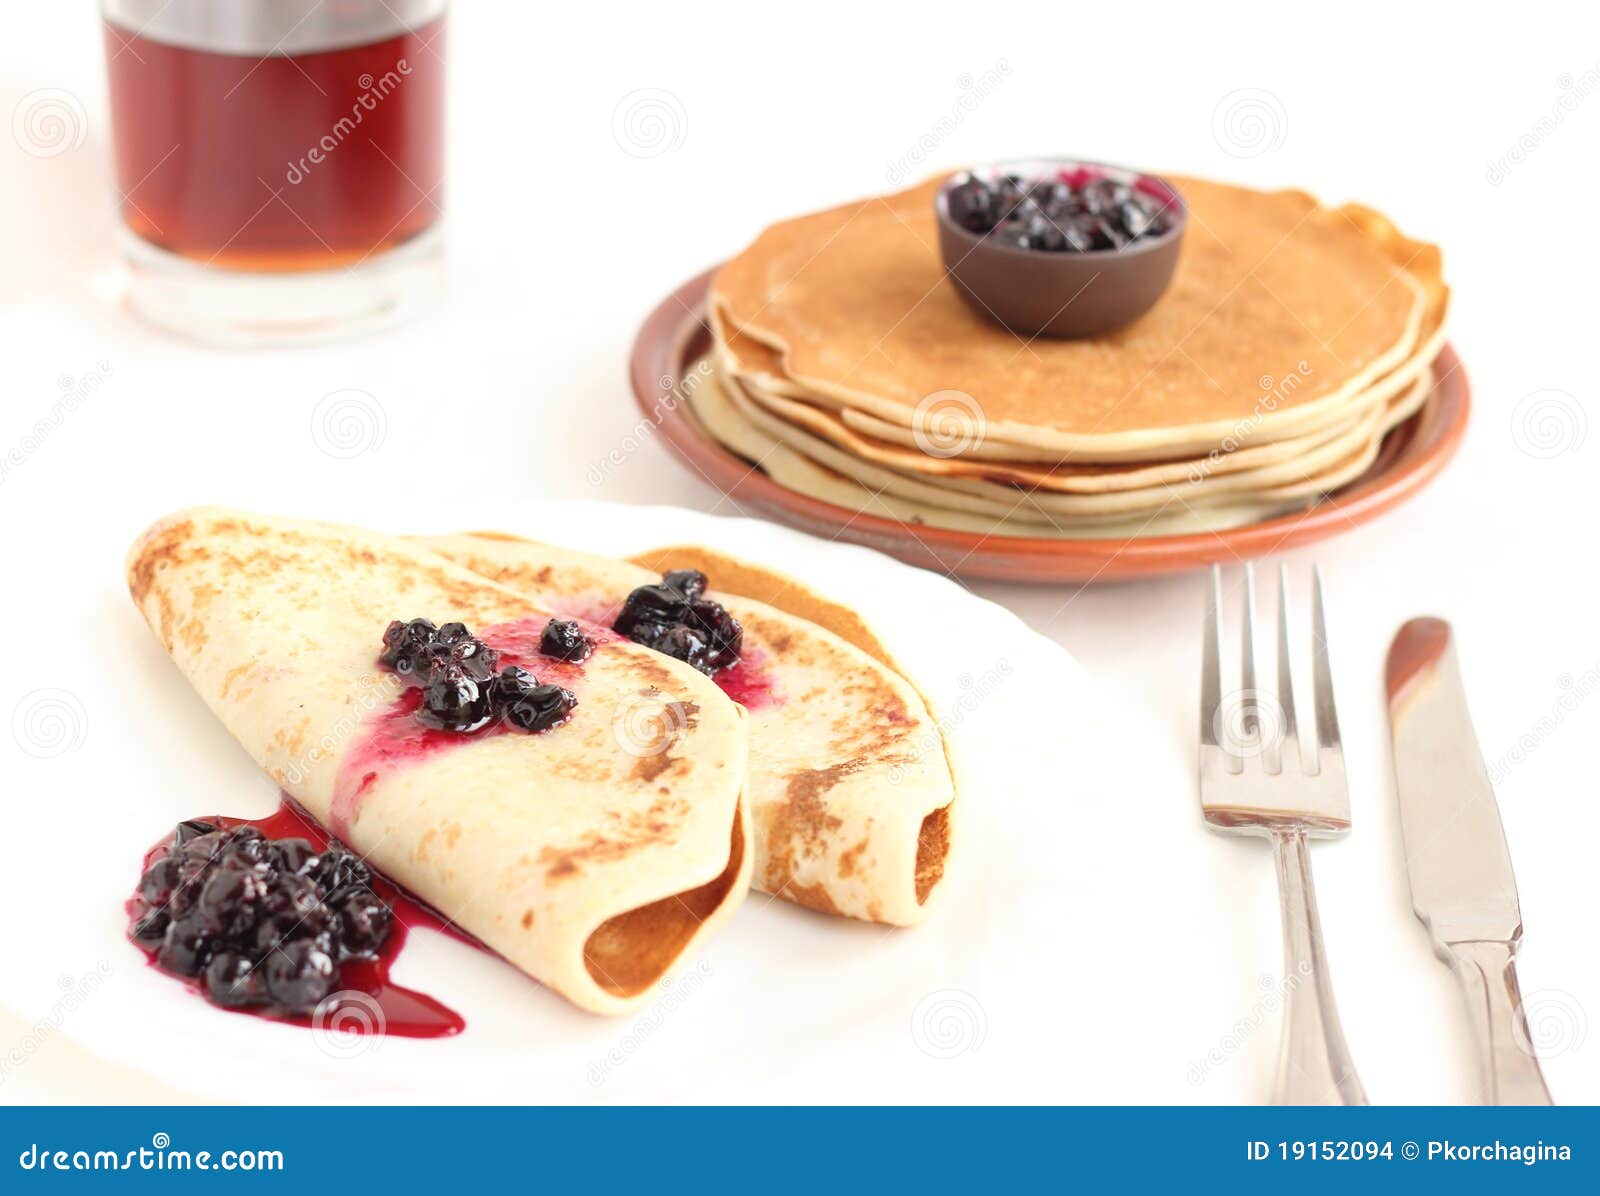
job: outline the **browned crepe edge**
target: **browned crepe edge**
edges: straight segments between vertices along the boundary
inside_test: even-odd
[[[939,734],[953,786],[959,795],[959,777],[950,741],[928,695],[900,665],[867,623],[854,611],[780,572],[701,547],[681,544],[646,550],[626,558],[631,563],[661,574],[671,568],[694,568],[716,580],[711,588],[758,601],[826,629],[867,654],[904,679],[922,699]],[[921,905],[942,878],[949,849],[951,806],[947,806],[927,814],[919,831],[916,867],[916,898]]]

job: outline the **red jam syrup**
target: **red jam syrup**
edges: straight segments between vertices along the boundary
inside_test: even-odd
[[[332,1031],[416,1038],[433,1038],[453,1036],[465,1028],[464,1018],[435,998],[392,982],[389,971],[413,929],[429,928],[476,946],[470,938],[375,872],[371,888],[390,907],[394,916],[391,931],[376,960],[349,960],[340,965],[340,990],[357,995],[326,1007],[315,1016],[285,1015],[258,1008],[230,1008],[226,1010],[309,1028],[318,1024]],[[304,838],[320,853],[328,846],[329,835],[285,795],[277,812],[265,818],[250,820],[219,816],[204,819],[224,829],[242,825],[254,826],[268,839]],[[142,864],[145,869],[166,849],[167,839],[148,850]],[[203,996],[205,987],[199,978],[172,977]],[[136,896],[125,905],[131,919],[143,907]],[[155,951],[135,943],[155,967]]]
[[[427,726],[415,716],[422,704],[421,689],[409,684],[390,707],[368,722],[342,767],[331,806],[330,821],[335,834],[349,838],[361,800],[382,774],[469,742],[509,734],[529,733],[500,720],[475,731],[443,730]],[[546,657],[539,652],[539,642],[549,616],[540,616],[487,627],[476,638],[500,654],[499,667],[516,666],[527,669],[542,681],[578,692],[585,662],[569,662]],[[584,624],[582,629],[598,649],[604,644],[619,640],[609,628]]]
[[[748,710],[757,710],[777,706],[782,700],[764,653],[751,649],[744,652],[737,664],[718,671],[712,678],[728,697]]]
[[[504,722],[495,722],[473,732],[442,730],[427,726],[416,717],[422,701],[420,688],[408,686],[388,709],[369,721],[342,767],[331,806],[330,823],[335,834],[348,840],[362,799],[381,775],[471,741],[511,733],[526,733]],[[501,668],[514,665],[531,671],[541,682],[559,685],[577,694],[581,705],[581,684],[587,661],[569,662],[542,655],[538,647],[550,615],[540,615],[483,628],[476,638],[499,653]],[[731,699],[752,710],[773,707],[782,700],[766,658],[759,650],[749,650],[736,665],[719,671],[713,678]],[[612,629],[621,603],[591,596],[556,603],[556,617],[574,619],[597,652],[623,639]]]
[[[341,769],[330,811],[330,823],[335,834],[349,839],[361,801],[381,775],[472,741],[510,733],[527,734],[505,722],[495,722],[475,731],[463,732],[431,728],[415,717],[422,701],[420,688],[408,686],[388,709],[369,721]],[[587,661],[570,662],[546,656],[539,651],[540,639],[550,616],[542,615],[486,627],[476,637],[499,654],[501,668],[512,665],[527,669],[542,682],[559,685],[580,695]],[[775,706],[782,700],[764,654],[752,649],[734,666],[721,670],[712,677],[730,698],[751,710]],[[623,640],[611,627],[621,603],[590,598],[558,604],[557,617],[574,619],[598,652]]]

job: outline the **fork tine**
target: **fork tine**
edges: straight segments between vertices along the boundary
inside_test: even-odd
[[[1322,747],[1337,749],[1341,742],[1330,671],[1322,576],[1319,567],[1313,566],[1313,640],[1314,703],[1318,744]]]
[[[1300,744],[1295,702],[1289,628],[1290,620],[1290,601],[1287,566],[1280,563],[1279,578],[1277,668],[1277,701],[1282,714],[1282,748],[1287,768],[1289,750],[1293,750],[1295,763],[1304,771],[1305,761]]]
[[[1211,571],[1204,630],[1201,698],[1200,709],[1200,742],[1202,747],[1219,747],[1217,727],[1222,698],[1220,670],[1221,608],[1220,587],[1220,568],[1213,564]]]
[[[1262,633],[1276,640],[1277,662],[1256,655],[1273,650],[1273,644],[1254,645],[1256,609],[1252,570],[1245,570],[1243,625],[1244,641],[1224,659],[1222,570],[1213,567],[1209,586],[1203,653],[1199,772],[1201,802],[1207,824],[1223,832],[1339,836],[1350,828],[1349,795],[1332,686],[1326,598],[1320,571],[1314,571],[1310,623],[1315,645],[1313,687],[1302,696],[1315,701],[1301,708],[1293,691],[1296,667],[1304,678],[1305,660],[1296,661],[1291,641],[1303,624],[1289,625],[1303,614],[1291,608],[1288,569],[1279,568],[1277,626]],[[1283,741],[1294,738],[1292,758]]]
[[[1252,563],[1246,562],[1244,569],[1245,593],[1241,628],[1242,646],[1241,684],[1242,718],[1242,732],[1248,736],[1259,735],[1260,729],[1257,683],[1255,665],[1255,596]]]

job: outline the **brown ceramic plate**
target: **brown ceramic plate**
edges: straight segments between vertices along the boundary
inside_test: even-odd
[[[1028,582],[1089,582],[1168,573],[1256,557],[1337,534],[1371,520],[1411,497],[1440,472],[1459,446],[1471,407],[1468,382],[1456,352],[1447,345],[1436,362],[1434,388],[1417,414],[1389,434],[1369,471],[1305,511],[1226,531],[1117,540],[1044,539],[982,534],[915,525],[849,510],[784,488],[709,437],[683,402],[665,402],[689,365],[708,350],[711,338],[702,316],[714,268],[684,284],[653,310],[638,333],[631,355],[630,378],[637,402],[678,456],[749,512],[823,537],[871,546],[910,563],[961,577]]]

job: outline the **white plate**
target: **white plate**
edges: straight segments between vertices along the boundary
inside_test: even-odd
[[[1122,758],[1125,730],[1065,651],[953,582],[862,548],[830,543],[756,521],[715,518],[685,510],[581,503],[499,503],[433,509],[402,525],[390,509],[377,523],[399,532],[498,528],[617,555],[675,541],[706,544],[786,570],[862,612],[931,697],[953,736],[964,777],[962,833],[939,909],[924,927],[904,932],[819,916],[757,894],[643,1015],[613,1021],[581,1013],[493,957],[427,931],[415,934],[394,975],[460,1010],[468,1029],[454,1040],[361,1039],[336,1044],[297,1028],[215,1010],[149,966],[124,937],[123,901],[135,883],[140,852],[180,818],[209,813],[261,816],[275,807],[275,791],[193,695],[121,592],[115,560],[83,613],[87,650],[104,662],[97,674],[65,678],[61,694],[35,702],[22,783],[58,799],[12,804],[13,843],[58,845],[42,851],[11,851],[6,893],[27,910],[50,910],[39,923],[14,914],[0,997],[26,1020],[197,1096],[268,1102],[409,1101],[1007,1101],[1115,1098],[1107,1079],[1130,1074],[1116,1038],[1102,1027],[1123,1001],[1096,981],[1085,951],[1106,911],[1104,840],[1074,832],[1074,823],[1112,809],[1113,791],[1094,762]]]

